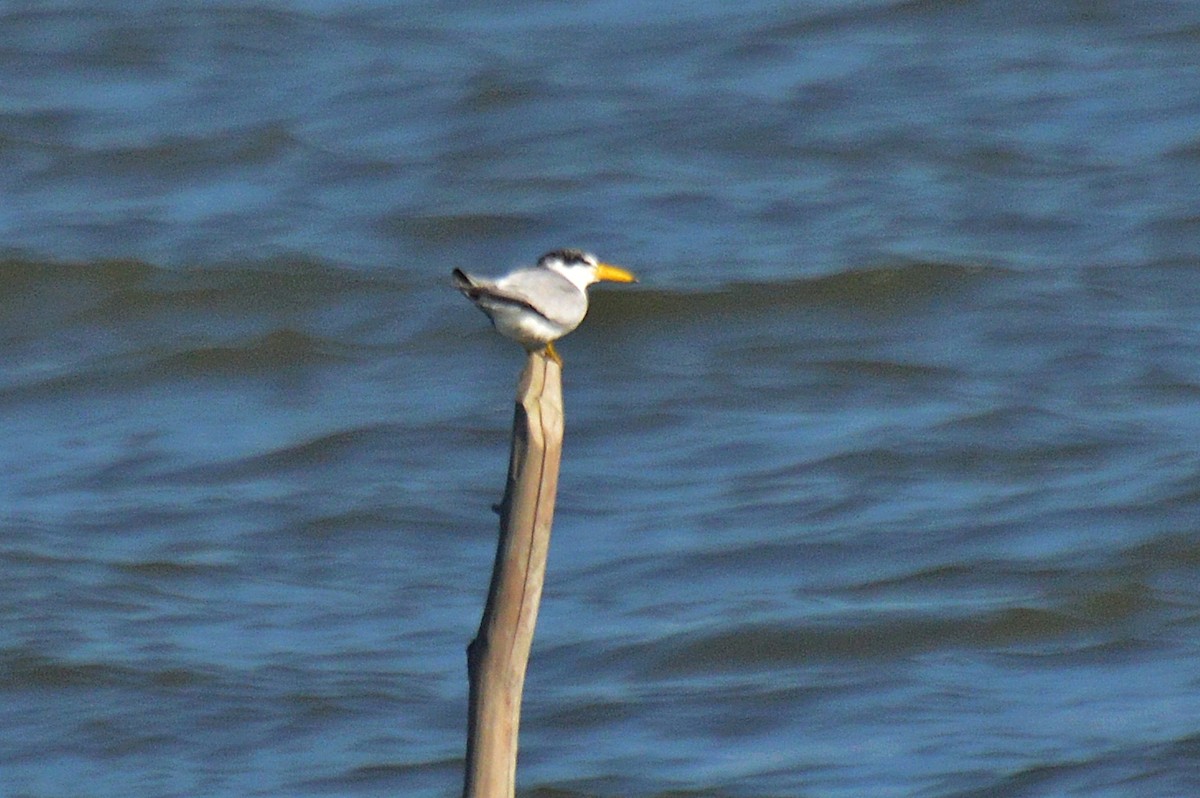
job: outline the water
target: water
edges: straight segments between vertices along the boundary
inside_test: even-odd
[[[62,3],[0,5],[0,522],[0,796],[456,795],[465,731],[465,654],[486,594],[520,353],[447,285],[452,266],[499,272],[557,246],[583,246],[640,274],[641,286],[596,293],[588,322],[564,342],[567,439],[546,591],[526,689],[518,785],[525,796],[922,796],[1189,796],[1200,794],[1200,224],[1200,8],[1188,3],[813,2],[808,4],[460,3]]]

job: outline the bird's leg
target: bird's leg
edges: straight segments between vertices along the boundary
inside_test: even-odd
[[[547,344],[544,350],[545,354],[557,364],[561,369],[563,366],[563,361],[555,349],[552,342]]]

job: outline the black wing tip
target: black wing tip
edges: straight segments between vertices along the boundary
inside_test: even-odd
[[[459,268],[455,268],[452,272],[452,279],[456,288],[464,291],[474,287],[474,283],[466,273]]]

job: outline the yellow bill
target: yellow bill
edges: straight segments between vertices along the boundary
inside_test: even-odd
[[[599,281],[608,281],[629,283],[637,281],[636,277],[630,272],[620,267],[604,263],[598,263],[596,269],[596,276]]]

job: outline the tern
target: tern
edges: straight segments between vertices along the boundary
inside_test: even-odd
[[[454,285],[490,318],[495,328],[501,335],[516,341],[530,351],[542,350],[561,367],[562,361],[552,345],[554,341],[572,331],[583,321],[588,309],[587,287],[601,281],[636,282],[634,275],[625,269],[599,261],[594,255],[575,249],[562,249],[549,252],[539,258],[536,266],[521,268],[494,279],[475,276],[456,268],[452,273]]]

